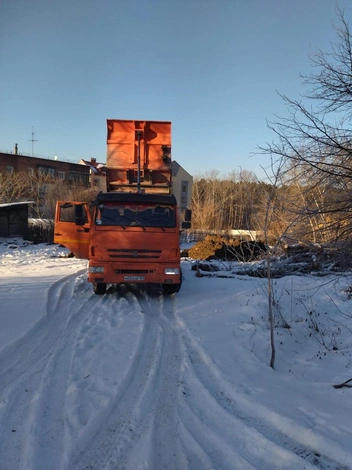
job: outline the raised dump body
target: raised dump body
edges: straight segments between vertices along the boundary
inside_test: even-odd
[[[171,161],[171,122],[149,121],[117,120],[108,119],[107,124],[107,158],[106,162],[107,172],[107,192],[126,192],[134,191],[150,193],[172,194]]]
[[[71,201],[59,201],[56,208],[54,241],[68,247],[77,257],[89,259],[88,281],[93,283],[94,293],[104,294],[109,284],[162,284],[165,293],[171,294],[179,291],[182,281],[179,240],[180,228],[190,228],[190,211],[186,212],[185,221],[180,224],[176,199],[172,193],[171,152],[171,122],[111,120],[107,120],[107,192],[98,194],[93,205],[90,209],[87,203]]]

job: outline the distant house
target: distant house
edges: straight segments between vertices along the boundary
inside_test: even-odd
[[[30,175],[39,174],[46,174],[66,182],[81,182],[82,184],[89,185],[90,171],[88,167],[83,167],[79,164],[66,161],[61,161],[54,157],[53,158],[45,157],[31,156],[17,153],[19,148],[15,147],[15,151],[13,153],[7,152],[0,152],[0,172],[3,171],[8,173],[25,172]]]
[[[193,177],[182,167],[175,160],[171,162],[172,176],[172,181],[173,193],[175,196],[179,207],[183,212],[186,208],[191,209],[192,193]]]
[[[91,187],[96,188],[100,191],[106,192],[107,188],[105,166],[105,164],[96,162],[96,158],[92,158],[89,160],[80,159],[79,164],[84,165],[89,168],[90,177],[90,181]]]

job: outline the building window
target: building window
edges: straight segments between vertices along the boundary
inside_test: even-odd
[[[44,166],[40,166],[38,169],[39,174],[44,175],[49,175],[53,177],[55,176],[55,168]]]
[[[181,189],[180,202],[180,206],[181,208],[185,208],[187,207],[188,191],[188,181],[184,180],[182,181],[181,182]]]
[[[81,182],[86,184],[89,183],[89,174],[81,173],[82,172],[71,171],[69,176],[69,180],[72,181]]]
[[[61,171],[58,171],[58,176],[59,180],[65,180],[65,172]]]
[[[48,190],[48,185],[44,184],[43,184],[38,187],[40,196],[43,197],[45,196]]]
[[[6,168],[6,172],[9,174],[13,174],[13,167],[11,166],[7,166]]]

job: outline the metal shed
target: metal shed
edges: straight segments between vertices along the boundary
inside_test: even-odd
[[[28,207],[33,201],[29,201],[27,202],[22,202],[8,203],[0,204],[0,237],[16,236],[20,236],[24,238],[28,237]]]

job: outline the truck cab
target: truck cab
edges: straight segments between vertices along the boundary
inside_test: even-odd
[[[179,226],[177,205],[174,196],[137,194],[138,193],[103,193],[98,195],[91,213],[87,203],[62,201],[58,202],[56,212],[54,242],[62,244],[71,250],[76,257],[89,260],[88,273],[88,281],[93,284],[93,289],[96,294],[104,294],[108,284],[134,283],[141,284],[162,284],[165,293],[170,294],[180,291],[182,276],[180,263]],[[187,222],[182,223],[187,226]]]

